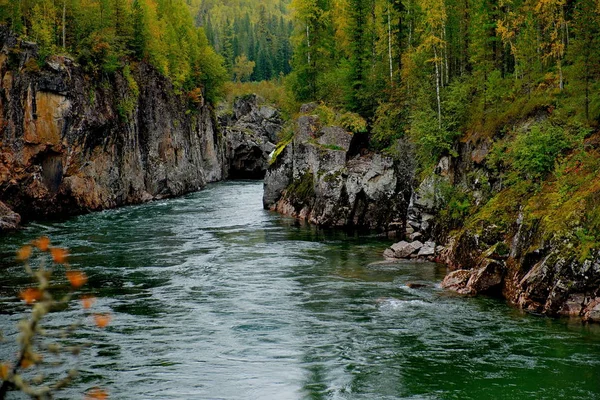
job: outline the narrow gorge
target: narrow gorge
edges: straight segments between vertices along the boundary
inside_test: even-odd
[[[69,57],[54,56],[42,65],[38,65],[38,46],[20,39],[0,25],[0,122],[1,126],[0,173],[0,229],[4,231],[16,228],[21,220],[25,220],[72,215],[181,195],[201,189],[208,183],[229,178],[262,178],[268,164],[268,155],[275,147],[276,136],[282,124],[278,111],[271,107],[259,105],[255,95],[240,99],[217,117],[213,108],[200,97],[191,98],[180,92],[152,66],[140,61],[134,67],[96,81]]]

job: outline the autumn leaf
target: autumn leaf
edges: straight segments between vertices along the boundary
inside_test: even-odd
[[[41,297],[41,293],[39,289],[33,288],[29,288],[22,291],[21,291],[20,295],[21,299],[25,301],[27,305],[28,304],[31,304],[40,299]]]
[[[50,240],[47,236],[43,236],[39,238],[35,240],[34,240],[33,244],[40,250],[45,252],[49,250]]]
[[[72,287],[77,288],[78,288],[84,285],[87,281],[87,277],[84,272],[79,271],[69,270],[70,271],[66,271],[66,276],[70,283]]]
[[[4,363],[0,365],[0,379],[5,380],[7,380],[9,376],[10,369],[10,365],[8,363]]]
[[[84,399],[87,400],[105,400],[108,398],[108,394],[105,390],[98,388],[94,388],[87,392]]]
[[[17,252],[16,259],[19,261],[25,261],[29,259],[31,255],[32,251],[32,247],[27,245],[20,248]]]
[[[68,256],[68,252],[66,249],[58,248],[51,248],[50,251],[54,262],[59,264],[63,264],[66,263],[66,260]]]
[[[85,296],[81,298],[81,302],[84,309],[88,309],[92,307],[96,300],[96,298],[92,296]]]
[[[34,362],[28,358],[26,358],[22,360],[20,365],[21,365],[22,368],[26,369],[34,365]]]
[[[94,317],[95,322],[98,327],[103,328],[107,326],[110,322],[112,318],[113,317],[109,314],[95,314]]]

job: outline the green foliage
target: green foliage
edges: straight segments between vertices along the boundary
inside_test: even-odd
[[[469,215],[472,208],[472,201],[467,191],[451,184],[447,179],[441,178],[434,179],[434,190],[431,194],[433,197],[434,205],[438,212],[438,220],[446,229],[451,230],[457,227]]]
[[[295,180],[290,185],[286,190],[286,194],[296,206],[301,206],[305,205],[313,199],[315,194],[314,189],[314,175],[310,172],[305,172],[300,178]]]
[[[321,103],[310,113],[317,116],[322,127],[323,126],[340,126],[352,133],[365,133],[367,130],[367,124],[366,120],[356,113],[338,110]]]
[[[297,112],[299,105],[292,94],[284,87],[285,83],[280,80],[272,81],[250,82],[229,82],[224,85],[224,98],[228,104],[233,104],[234,98],[256,93],[260,98],[264,99],[267,104],[273,105],[281,111],[284,119],[289,119]]]
[[[119,117],[122,122],[126,122],[129,121],[132,114],[137,104],[137,98],[129,96],[125,96],[118,102],[117,106],[117,110]]]
[[[223,66],[223,60],[211,47],[202,28],[195,27],[187,0],[104,0],[100,1],[86,0],[67,0],[63,1],[41,0],[23,0],[6,7],[0,3],[0,22],[7,23],[26,34],[26,39],[37,42],[41,60],[61,49],[74,55],[89,73],[97,76],[111,75],[127,66],[133,60],[149,62],[174,83],[177,91],[187,91],[200,87],[209,101],[214,101],[220,93],[222,84],[227,80],[227,72]]]
[[[237,80],[252,81],[272,80],[288,74],[291,70],[290,62],[292,50],[290,40],[292,28],[292,23],[289,19],[287,7],[289,0],[267,0],[258,2],[254,0],[233,0],[225,2],[210,0],[206,0],[191,6],[198,22],[205,30],[211,44],[225,60],[225,64],[229,75]],[[254,67],[250,68],[248,63],[239,63],[239,57],[245,58],[247,62],[253,63]],[[243,79],[240,79],[240,69],[242,65],[246,67],[243,74]]]
[[[130,66],[127,64],[123,69],[123,76],[125,79],[128,85],[129,89],[134,97],[136,98],[140,95],[139,88],[137,82],[133,76],[131,72]]]

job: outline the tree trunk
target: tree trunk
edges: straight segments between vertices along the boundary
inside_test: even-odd
[[[63,0],[62,20],[62,43],[63,51],[66,50],[66,0]]]
[[[309,26],[307,22],[306,29],[307,48],[307,57],[309,68],[311,63],[311,57],[310,48],[311,46],[310,41]]]
[[[436,96],[437,100],[438,122],[438,126],[440,130],[442,126],[441,108],[440,87],[440,82],[441,76],[440,71],[440,67],[438,64],[438,56],[437,51],[435,46],[433,47],[434,53],[434,58],[436,78]]]
[[[393,85],[393,69],[392,48],[391,26],[391,24],[390,7],[388,3],[387,15],[388,19],[388,51],[389,67],[390,83],[392,87]]]

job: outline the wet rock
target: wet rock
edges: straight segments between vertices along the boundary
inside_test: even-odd
[[[477,269],[474,270],[466,286],[474,292],[483,293],[489,293],[498,290],[503,280],[504,272],[504,265],[496,260],[488,259],[483,259],[480,263]]]
[[[584,321],[591,322],[600,322],[600,298],[595,298],[590,301],[583,311],[583,317]]]
[[[353,136],[340,127],[322,127],[316,115],[302,115],[295,122],[294,139],[281,150],[267,172],[265,178],[265,191],[263,202],[265,208],[278,211],[321,226],[338,226],[361,227],[384,230],[397,229],[398,221],[404,221],[410,190],[410,177],[399,176],[394,160],[376,153],[367,153],[356,156],[349,156]],[[310,108],[304,107],[305,112]]]
[[[584,308],[584,305],[587,297],[583,294],[572,294],[564,304],[562,309],[560,313],[562,315],[573,317],[580,316]]]
[[[389,248],[385,250],[383,254],[384,257],[390,259],[395,258],[395,253],[393,249]]]
[[[2,202],[0,202],[0,233],[2,233],[18,229],[21,219],[20,215],[14,212],[7,206]]]
[[[421,283],[409,282],[405,285],[409,288],[416,289],[420,288],[424,288],[429,287],[429,285]]]
[[[425,242],[425,244],[420,249],[418,253],[419,258],[420,257],[427,257],[435,255],[435,242],[434,242],[428,241],[430,242]]]
[[[473,271],[467,270],[457,270],[453,271],[446,275],[441,285],[443,288],[457,292],[461,294],[471,294],[471,290],[467,288],[467,283],[471,277]]]

